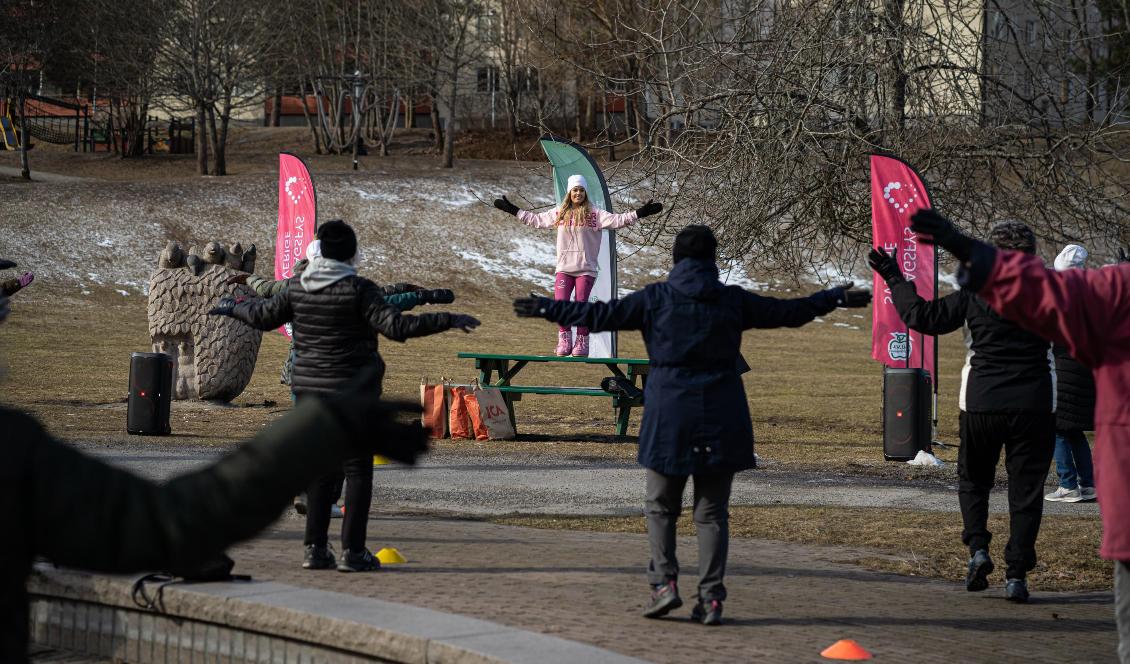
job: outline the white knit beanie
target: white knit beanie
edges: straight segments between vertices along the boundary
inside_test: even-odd
[[[566,193],[570,192],[574,187],[581,186],[587,193],[587,183],[585,177],[579,174],[575,174],[570,176],[567,184]]]
[[[1058,271],[1062,271],[1075,268],[1083,268],[1088,257],[1088,252],[1083,246],[1076,244],[1069,244],[1061,251],[1054,261],[1054,268]]]

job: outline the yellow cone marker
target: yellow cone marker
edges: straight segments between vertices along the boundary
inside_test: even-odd
[[[379,455],[373,455],[373,465],[375,466],[386,465],[392,462],[388,459]]]
[[[377,553],[376,556],[381,563],[385,565],[390,564],[398,564],[408,562],[406,558],[402,555],[398,549],[390,547],[380,549]]]

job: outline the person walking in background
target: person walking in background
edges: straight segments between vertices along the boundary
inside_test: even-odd
[[[921,210],[912,217],[912,230],[920,234],[920,240],[941,246],[959,260],[958,280],[963,289],[979,294],[995,310],[1029,331],[1066,346],[1070,355],[1092,370],[1096,385],[1095,426],[1095,479],[1103,526],[1102,557],[1115,561],[1115,610],[1119,633],[1118,655],[1122,664],[1130,664],[1130,398],[1130,274],[1130,262],[1095,270],[1067,270],[1060,272],[1047,269],[1038,258],[1021,252],[1001,251],[964,234],[945,218],[931,210]]]
[[[676,556],[676,526],[688,477],[694,477],[694,519],[698,537],[700,581],[692,619],[707,625],[720,625],[726,593],[724,578],[729,543],[728,510],[733,474],[756,466],[753,434],[738,357],[743,330],[800,326],[839,307],[865,307],[871,300],[870,292],[850,289],[851,284],[822,291],[808,297],[785,300],[761,296],[719,282],[716,261],[717,242],[709,227],[692,224],[677,234],[673,250],[674,266],[666,282],[652,284],[617,301],[589,303],[530,297],[514,301],[517,316],[543,318],[564,326],[583,326],[596,331],[641,330],[652,366],[645,388],[645,406],[640,430],[638,460],[646,469],[646,511],[651,559],[647,572],[652,594],[643,616],[656,619],[683,605],[677,586],[679,566]]]
[[[458,328],[468,332],[480,324],[475,318],[463,314],[435,313],[411,316],[386,303],[374,283],[356,274],[357,239],[351,227],[339,219],[318,227],[317,237],[321,242],[321,257],[312,258],[298,280],[289,279],[286,288],[270,299],[253,299],[240,302],[224,301],[210,313],[233,317],[261,330],[269,330],[291,321],[295,350],[292,385],[298,404],[311,397],[336,393],[366,367],[375,369],[372,393],[381,394],[385,365],[380,356],[375,331],[396,342]],[[342,573],[378,570],[379,562],[364,545],[371,501],[373,472],[371,456],[358,456],[345,460],[343,471],[346,479],[345,512],[342,528],[342,557],[338,562],[328,547],[328,529],[338,472],[326,474],[309,487],[303,568],[324,569],[336,566]]]
[[[573,293],[576,302],[587,302],[598,273],[598,258],[603,230],[621,228],[633,225],[637,220],[660,212],[663,205],[650,200],[639,209],[626,213],[614,214],[594,206],[587,192],[587,182],[581,174],[569,177],[565,195],[558,208],[536,213],[519,209],[504,196],[494,201],[495,207],[516,217],[525,224],[535,228],[557,228],[557,257],[554,300],[567,301]],[[578,326],[576,340],[572,340],[570,327],[560,326],[558,333],[558,341],[555,351],[556,356],[588,357],[589,352],[589,327]]]
[[[1094,485],[1091,449],[1085,432],[1094,430],[1095,386],[1092,372],[1072,357],[1064,345],[1055,343],[1053,351],[1055,358],[1057,399],[1055,448],[1054,453],[1059,486],[1055,491],[1046,495],[1045,500],[1055,502],[1070,502],[1093,501],[1097,497]],[[1057,271],[1084,268],[1089,254],[1085,248],[1076,244],[1068,244],[1054,260],[1054,266]]]
[[[968,350],[959,399],[959,411],[958,495],[963,521],[962,541],[971,552],[966,575],[967,591],[985,591],[994,564],[987,550],[993,534],[988,529],[989,496],[995,482],[996,469],[1003,446],[1008,480],[1010,535],[1005,551],[1006,569],[1005,597],[1014,602],[1027,602],[1029,595],[1026,578],[1037,562],[1035,545],[1042,517],[1044,486],[1054,447],[1055,416],[1054,369],[1049,342],[1002,317],[973,292],[963,289],[929,302],[918,295],[914,285],[904,278],[895,259],[878,247],[869,254],[869,264],[888,283],[895,308],[908,328],[930,335],[946,334],[964,327]],[[1035,254],[1036,238],[1027,226],[1014,220],[996,224],[990,233],[995,246]]]

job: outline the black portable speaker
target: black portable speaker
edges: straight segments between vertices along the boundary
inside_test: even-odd
[[[913,459],[919,451],[930,449],[932,436],[931,421],[931,380],[928,372],[920,368],[888,368],[884,369],[883,394],[883,450],[885,459],[903,461]]]
[[[149,353],[133,352],[131,356],[128,399],[127,404],[127,433],[132,434],[155,435],[167,435],[171,432],[170,419],[173,373],[173,360],[169,355],[162,353]]]

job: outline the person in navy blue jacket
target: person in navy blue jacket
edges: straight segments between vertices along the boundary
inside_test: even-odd
[[[645,389],[645,405],[640,434],[638,460],[647,470],[646,507],[651,557],[647,575],[653,592],[643,616],[660,618],[683,604],[677,590],[676,525],[688,476],[694,476],[694,515],[699,541],[700,583],[692,619],[710,625],[720,624],[726,591],[723,581],[728,547],[728,505],[733,473],[755,467],[753,432],[744,387],[740,377],[739,351],[743,330],[758,328],[798,327],[839,307],[865,307],[872,294],[843,285],[802,298],[784,300],[758,295],[720,283],[715,259],[717,241],[708,226],[690,225],[677,234],[673,252],[674,266],[666,282],[652,284],[617,301],[588,303],[533,297],[515,300],[515,313],[523,317],[539,317],[564,325],[586,326],[595,332],[614,330],[642,330],[650,361],[650,373]]]

